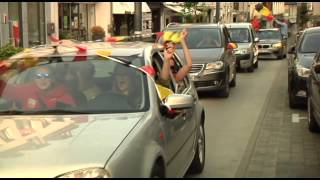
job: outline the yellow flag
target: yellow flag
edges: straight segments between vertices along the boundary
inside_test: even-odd
[[[104,57],[110,56],[112,52],[111,50],[97,50],[96,53],[98,55]]]
[[[263,7],[263,8],[258,12],[264,16],[268,16],[272,13],[271,12],[269,9],[264,6]]]
[[[163,36],[164,42],[167,41],[171,41],[175,43],[180,43],[182,38],[181,33],[181,32],[166,31]]]
[[[156,84],[158,92],[159,92],[160,98],[162,100],[164,100],[168,95],[173,94],[175,93],[170,89],[165,87],[158,84]]]

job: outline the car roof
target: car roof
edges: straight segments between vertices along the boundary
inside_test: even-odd
[[[278,28],[270,28],[266,29],[260,29],[257,31],[280,31],[280,29]]]
[[[18,59],[28,57],[37,57],[70,56],[74,56],[78,55],[89,56],[96,55],[96,50],[109,50],[112,52],[112,56],[129,56],[143,53],[144,50],[149,47],[150,48],[152,47],[153,43],[142,42],[138,41],[132,42],[116,42],[112,43],[108,42],[91,42],[90,41],[86,42],[77,43],[70,45],[57,45],[58,55],[55,51],[54,45],[46,45],[30,48],[9,58],[12,59]],[[80,51],[75,46],[77,45],[86,47],[86,53],[79,53]]]
[[[306,33],[319,33],[320,31],[320,27],[310,27],[312,28],[308,28],[303,31]]]
[[[227,28],[250,28],[252,26],[251,23],[248,23],[245,22],[241,23],[237,23],[225,24]]]
[[[219,28],[223,26],[224,26],[224,24],[210,23],[196,23],[180,24],[176,24],[172,23],[174,24],[169,24],[166,28],[166,29],[181,28],[185,28],[183,27],[190,28]]]

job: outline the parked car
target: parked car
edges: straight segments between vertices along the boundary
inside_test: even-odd
[[[311,67],[311,73],[309,77],[307,82],[308,90],[308,127],[311,132],[319,132],[320,130],[319,126],[320,122],[320,53],[319,50],[314,59],[314,61]]]
[[[234,47],[227,29],[225,25],[221,24],[172,24],[166,27],[164,31],[180,31],[186,27],[188,31],[187,42],[192,58],[193,64],[190,75],[198,91],[219,91],[222,97],[229,97],[230,87],[236,86],[236,57],[233,51]],[[180,57],[184,57],[181,45],[178,45],[176,50]],[[161,44],[162,40],[160,37],[159,41]]]
[[[247,69],[249,73],[250,72],[254,72],[254,68],[258,68],[258,52],[257,43],[259,42],[259,38],[258,37],[257,38],[254,30],[252,27],[251,23],[234,23],[230,24],[226,24],[227,27],[230,35],[233,42],[237,43],[238,47],[235,50],[237,64],[237,68],[240,69]]]
[[[171,86],[167,88],[155,83],[161,69],[157,65],[163,61],[163,49],[153,47],[153,43],[133,42],[110,43],[102,42],[88,42],[80,44],[38,47],[19,54],[1,63],[0,68],[1,77],[0,126],[0,162],[4,165],[0,170],[0,177],[120,177],[183,177],[187,171],[199,173],[203,170],[205,162],[205,134],[204,130],[205,114],[204,109],[199,101],[196,90],[188,75],[179,84],[172,78],[170,82]],[[52,82],[56,79],[57,85],[66,87],[62,90],[50,96],[40,96],[44,90],[36,88],[38,94],[12,93],[21,91],[22,86],[41,80],[47,80],[41,85],[46,86],[48,81]],[[58,99],[67,93],[71,94],[73,98]],[[78,102],[76,106],[65,103],[72,100]],[[36,70],[43,68],[52,70],[40,73]],[[89,77],[91,81],[84,81],[78,77]],[[87,82],[91,83],[90,87],[83,86]],[[31,108],[25,110],[24,105]],[[26,102],[22,107],[21,102]],[[77,96],[81,94],[87,96]]]
[[[258,49],[258,58],[266,58],[281,59],[286,57],[287,51],[287,38],[282,36],[279,28],[274,28],[270,29],[261,29],[257,31],[257,34],[259,38]]]
[[[307,105],[307,79],[310,74],[310,68],[313,62],[315,55],[319,49],[318,43],[320,42],[320,27],[316,27],[314,28],[309,28],[304,31],[301,36],[299,41],[298,41],[297,45],[290,48],[288,54],[292,54],[289,59],[288,64],[288,86],[289,100],[289,104],[291,108],[295,108],[300,105]]]

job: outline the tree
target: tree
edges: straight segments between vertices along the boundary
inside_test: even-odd
[[[301,27],[305,27],[306,24],[309,20],[308,12],[309,12],[308,8],[306,3],[303,3],[302,2],[300,11],[299,16],[299,26]]]
[[[186,23],[196,23],[198,17],[205,16],[208,11],[208,7],[205,4],[197,2],[185,2],[182,4],[181,5],[183,9],[183,12],[181,14],[184,18]],[[199,10],[201,10],[201,14],[197,14],[198,9]]]

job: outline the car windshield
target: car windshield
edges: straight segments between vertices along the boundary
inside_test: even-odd
[[[189,50],[190,49],[199,49],[214,48],[218,48],[222,47],[221,37],[220,34],[220,30],[217,28],[189,28],[187,29],[188,33],[187,40]],[[177,49],[182,49],[182,47],[180,43],[178,44],[177,45]],[[181,29],[176,30],[178,29],[173,30],[169,29],[166,31],[181,31]],[[161,43],[163,42],[162,38],[160,38],[159,43]]]
[[[258,31],[257,33],[260,40],[267,39],[282,39],[282,37],[280,31],[276,31],[270,30],[271,31],[265,30],[267,31]]]
[[[251,42],[251,37],[249,33],[249,30],[246,28],[230,28],[228,29],[230,34],[230,35],[233,42],[240,43],[247,43]]]
[[[147,75],[138,70],[124,65],[98,56],[91,56],[85,57],[85,60],[68,56],[69,57],[45,58],[39,58],[29,67],[17,65],[11,65],[10,69],[1,70],[0,93],[0,114],[28,114],[73,113],[95,114],[98,113],[115,113],[138,112],[146,111],[149,107],[148,93],[147,88]],[[116,58],[122,58],[139,67],[144,65],[143,57],[135,56],[126,57],[113,57]],[[19,59],[16,64],[30,64],[31,60]]]
[[[301,43],[300,48],[301,53],[317,53],[319,49],[320,35],[320,33],[309,33],[311,34],[306,34],[303,39]]]

